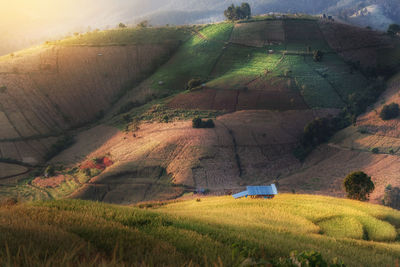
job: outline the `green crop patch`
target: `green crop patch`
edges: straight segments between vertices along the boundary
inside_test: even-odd
[[[313,108],[340,108],[344,106],[344,103],[332,86],[324,77],[318,74],[314,66],[311,58],[309,57],[293,55],[286,55],[276,70],[275,75],[291,78],[295,80],[296,84],[305,100],[308,105]],[[323,64],[317,66],[323,68]]]
[[[196,33],[186,42],[183,45],[171,60],[163,66],[153,75],[149,79],[151,85],[154,89],[168,92],[175,91],[181,91],[185,89],[185,86],[188,81],[193,78],[199,78],[205,80],[207,80],[216,62],[223,51],[225,44],[229,39],[233,26],[231,23],[221,23],[207,26]]]
[[[282,56],[281,54],[268,54],[267,49],[245,47],[245,48],[233,45],[227,49],[227,50],[220,59],[215,68],[212,75],[216,78],[207,84],[207,85],[214,88],[235,89],[241,89],[247,86],[246,84],[259,77],[263,76],[268,72],[274,70]]]

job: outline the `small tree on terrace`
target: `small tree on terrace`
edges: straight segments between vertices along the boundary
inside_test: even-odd
[[[388,29],[387,32],[389,35],[394,36],[398,33],[400,32],[400,25],[396,24],[391,24]]]
[[[323,56],[323,52],[319,50],[315,50],[313,54],[313,60],[316,62],[320,62],[322,60]]]
[[[363,201],[368,200],[369,196],[369,195],[375,188],[374,184],[369,176],[363,172],[359,171],[350,174],[345,178],[344,182],[344,186],[347,193],[348,198]]]

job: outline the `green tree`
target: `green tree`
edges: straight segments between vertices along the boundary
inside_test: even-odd
[[[121,23],[123,22],[119,23],[118,27],[121,28],[126,28],[127,26],[123,23]]]
[[[242,3],[240,7],[240,10],[242,14],[241,14],[243,18],[249,19],[251,16],[251,8],[249,4],[247,3]]]
[[[236,6],[233,4],[228,7],[224,12],[225,17],[229,20],[233,20],[232,21],[236,20],[245,19],[249,19],[251,16],[251,8],[249,4],[247,3],[243,3],[239,6]]]
[[[202,119],[198,117],[197,117],[193,119],[192,122],[192,127],[195,128],[201,128],[202,124]]]
[[[400,25],[396,24],[392,24],[390,25],[389,26],[387,32],[389,35],[394,36],[398,33],[400,32]]]
[[[369,196],[369,195],[375,188],[374,184],[369,176],[365,173],[361,171],[357,171],[350,174],[345,178],[344,182],[344,186],[347,193],[348,198],[363,201],[368,200]]]
[[[323,56],[323,52],[319,50],[315,50],[313,54],[313,60],[317,62],[320,62],[322,60]]]
[[[385,192],[383,202],[384,205],[397,209],[400,209],[400,188],[396,187],[393,187],[389,185],[385,188]]]

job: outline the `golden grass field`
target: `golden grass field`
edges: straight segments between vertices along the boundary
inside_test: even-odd
[[[282,194],[271,200],[234,199],[230,196],[220,197],[211,197],[166,203],[156,202],[129,207],[77,200],[68,200],[28,203],[15,206],[0,206],[0,262],[4,265],[11,263],[38,266],[44,263],[62,266],[92,266],[101,264],[105,266],[203,266],[207,265],[224,266],[238,266],[245,262],[261,263],[272,262],[282,257],[288,257],[291,251],[319,251],[328,262],[336,258],[341,260],[348,266],[394,266],[400,257],[400,244],[398,240],[398,231],[400,227],[400,212],[392,209],[360,202],[321,196],[286,194]]]

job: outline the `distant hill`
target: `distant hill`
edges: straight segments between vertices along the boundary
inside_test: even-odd
[[[0,13],[2,20],[0,27],[0,55],[12,52],[38,44],[50,39],[54,40],[74,32],[85,32],[90,29],[115,27],[119,22],[135,24],[143,20],[149,20],[152,25],[163,25],[167,24],[174,25],[215,22],[224,20],[223,13],[227,6],[233,3],[240,4],[243,0],[205,0],[201,1],[193,0],[179,0],[175,1],[169,0],[134,1],[122,0],[112,1],[104,0],[98,1],[90,0],[83,2],[75,0],[50,2],[42,0],[35,1],[22,0],[14,2],[0,2]],[[272,12],[317,14],[327,13],[336,16],[349,23],[364,26],[370,26],[376,29],[385,30],[390,23],[400,22],[400,8],[397,0],[349,0],[345,1],[333,0],[288,0],[284,1],[272,0],[248,0],[252,8],[254,14],[262,14]],[[46,15],[41,14],[49,9]]]

